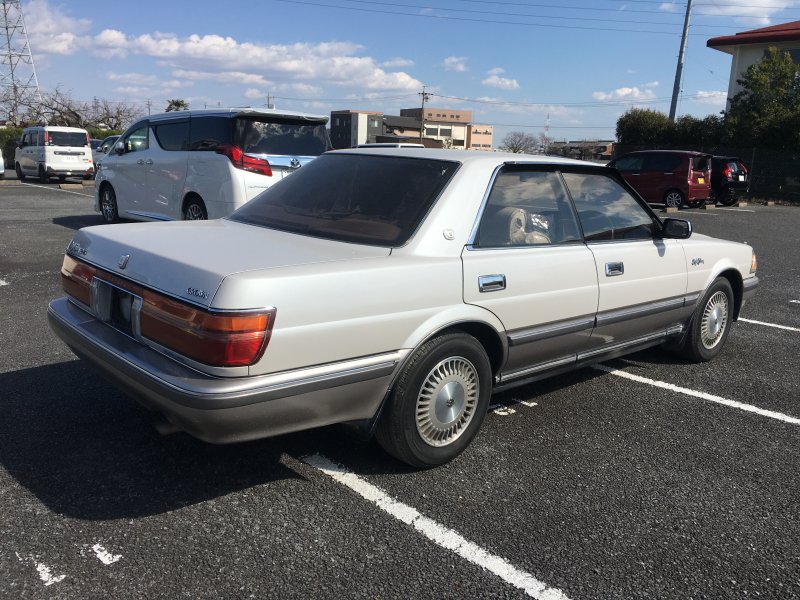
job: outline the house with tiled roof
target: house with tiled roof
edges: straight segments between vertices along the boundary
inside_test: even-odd
[[[730,54],[732,58],[728,92],[728,101],[742,89],[736,81],[742,78],[747,68],[762,59],[768,48],[774,47],[789,53],[795,63],[800,65],[800,21],[792,22],[713,38],[707,41],[707,47]]]

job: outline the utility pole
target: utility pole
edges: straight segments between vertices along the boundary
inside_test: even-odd
[[[420,132],[419,139],[421,143],[423,139],[425,118],[424,113],[425,102],[430,99],[430,95],[425,92],[426,86],[423,86],[422,92],[420,93],[422,101],[421,107],[420,122]]]
[[[148,117],[151,113],[151,107],[152,103],[150,99],[148,99],[147,101],[146,99],[146,104],[148,112]]]
[[[688,0],[679,54],[670,109],[669,118],[674,123],[678,98],[680,92],[682,72],[683,68],[686,45],[691,12],[692,0]]]

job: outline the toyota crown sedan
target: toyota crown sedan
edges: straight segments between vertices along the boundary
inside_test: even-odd
[[[698,362],[718,356],[744,304],[758,286],[755,254],[750,246],[694,234],[688,221],[658,217],[614,169],[573,160],[509,154],[406,148],[372,148],[329,152],[273,186],[225,219],[202,222],[100,225],[79,230],[68,245],[61,272],[65,296],[50,303],[48,314],[51,328],[76,353],[133,398],[162,414],[175,428],[212,443],[238,442],[343,422],[376,439],[394,457],[420,469],[444,464],[464,450],[480,430],[492,393],[659,344]]]

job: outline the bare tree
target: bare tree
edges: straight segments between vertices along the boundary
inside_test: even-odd
[[[503,141],[499,149],[505,151],[516,153],[526,153],[531,154],[536,152],[540,145],[537,136],[520,131],[512,131],[504,137]]]
[[[41,105],[26,107],[26,120],[30,123],[40,122],[52,125],[58,125],[88,128],[106,128],[114,130],[123,130],[144,113],[143,107],[123,101],[113,101],[95,98],[91,102],[73,99],[69,93],[57,88],[53,91],[42,95],[42,101]]]
[[[144,114],[144,108],[140,105],[136,105],[125,102],[114,102],[103,99],[96,104],[97,109],[93,117],[97,126],[104,125],[113,130],[123,130]]]

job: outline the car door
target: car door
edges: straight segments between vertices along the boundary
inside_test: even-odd
[[[501,371],[501,381],[508,381],[534,375],[539,371],[576,361],[577,353],[586,348],[594,322],[598,299],[598,281],[592,252],[582,243],[575,215],[558,172],[517,165],[505,165],[494,178],[482,214],[469,243],[462,254],[464,302],[484,307],[495,314],[505,326],[508,346],[507,360]]]
[[[593,255],[599,287],[599,297],[596,324],[587,354],[604,352],[678,330],[693,308],[686,303],[687,267],[683,246],[678,240],[661,238],[659,225],[654,215],[634,197],[612,173],[574,170],[562,173],[578,214],[587,247]]]
[[[650,192],[648,185],[649,181],[644,166],[647,154],[630,154],[632,155],[623,156],[613,162],[613,167],[617,169],[623,177],[643,198],[647,199]]]
[[[106,180],[110,182],[114,189],[120,214],[129,213],[149,217],[152,212],[151,203],[147,195],[146,182],[147,184],[146,151],[149,145],[149,128],[146,120],[131,127],[119,140],[122,146],[122,151],[118,150],[116,144],[103,161],[103,170]]]
[[[643,177],[645,181],[645,186],[648,194],[642,194],[647,201],[653,203],[663,203],[667,192],[678,189],[685,197],[687,186],[687,171],[680,168],[685,159],[680,154],[663,152],[656,152],[648,155],[645,161]]]
[[[188,152],[189,118],[184,117],[173,120],[151,122],[151,133],[150,146],[145,163],[147,170],[147,190],[154,213],[161,219],[182,219],[182,193],[187,174]]]

